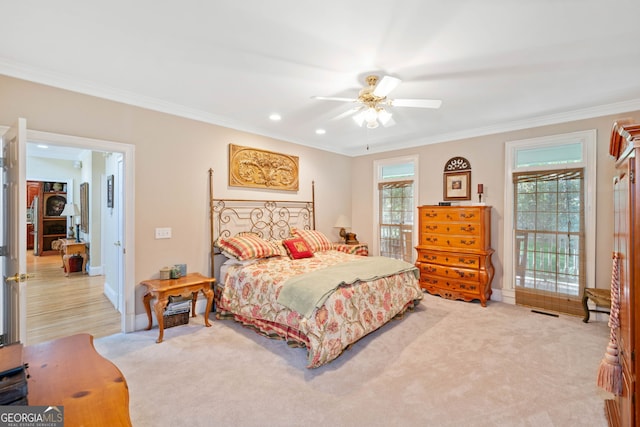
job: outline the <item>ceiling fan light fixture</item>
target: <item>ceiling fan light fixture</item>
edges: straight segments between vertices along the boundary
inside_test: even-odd
[[[378,116],[378,113],[375,107],[369,107],[365,112],[364,118],[368,123],[371,122],[376,121]]]
[[[386,125],[392,117],[391,113],[384,109],[380,109],[378,112],[378,118],[380,121],[382,125]]]
[[[365,113],[366,112],[362,111],[357,114],[353,116],[353,120],[355,121],[358,126],[362,127],[363,124],[365,120]]]

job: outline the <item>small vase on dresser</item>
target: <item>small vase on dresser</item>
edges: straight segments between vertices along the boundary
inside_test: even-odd
[[[416,265],[420,271],[420,286],[429,293],[450,299],[458,299],[466,301],[479,300],[484,308],[492,293],[491,284],[494,274],[494,268],[491,262],[491,256],[494,251],[491,247],[491,206],[419,206],[419,243],[416,249],[418,253]]]

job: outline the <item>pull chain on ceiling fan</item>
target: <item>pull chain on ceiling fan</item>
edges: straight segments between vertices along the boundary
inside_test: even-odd
[[[360,90],[357,98],[353,99],[349,98],[314,96],[314,99],[344,102],[354,102],[360,105],[338,116],[338,118],[354,114],[353,119],[360,126],[366,125],[370,129],[376,128],[381,124],[385,127],[391,126],[396,123],[392,119],[392,114],[386,107],[440,108],[442,100],[422,99],[388,99],[387,95],[401,83],[400,79],[389,76],[384,76],[380,81],[378,76],[374,75],[369,75],[366,79],[367,86]]]

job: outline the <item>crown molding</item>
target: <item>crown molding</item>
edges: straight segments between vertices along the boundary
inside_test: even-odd
[[[270,132],[203,111],[126,91],[102,86],[92,82],[73,79],[59,73],[42,71],[41,69],[20,64],[0,58],[0,74],[88,95],[176,116],[250,133],[352,157],[416,147],[531,128],[640,110],[640,99],[636,99],[526,119],[431,136],[427,138],[419,137],[400,143],[372,145],[366,149],[366,153],[362,153],[362,147],[342,149],[324,146],[315,141],[293,141],[282,135]]]

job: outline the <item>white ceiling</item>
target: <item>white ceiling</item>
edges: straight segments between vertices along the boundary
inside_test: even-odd
[[[0,28],[0,73],[348,155],[358,155],[640,109],[640,0],[518,0],[312,1],[298,0],[160,1],[142,0],[28,1],[0,0],[3,22]],[[351,118],[334,119],[353,104],[311,99],[315,95],[355,98],[366,74],[389,74],[404,80],[389,98],[435,98],[444,101],[439,110],[393,107],[395,127],[370,129],[358,127]],[[283,119],[275,123],[267,117],[277,111]],[[326,129],[325,135],[315,135],[318,128]]]

